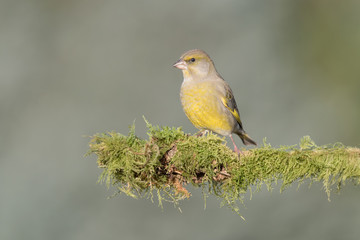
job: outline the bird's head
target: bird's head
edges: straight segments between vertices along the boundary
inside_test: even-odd
[[[203,51],[198,49],[194,49],[186,52],[180,58],[173,66],[181,70],[182,70],[185,79],[190,79],[195,81],[199,81],[203,79],[211,74],[216,74],[216,71],[213,62],[209,56]]]

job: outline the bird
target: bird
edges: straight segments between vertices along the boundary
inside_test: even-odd
[[[183,78],[180,93],[181,104],[186,115],[192,124],[202,133],[207,131],[211,131],[223,136],[229,136],[234,146],[234,151],[240,156],[241,152],[235,144],[232,134],[237,134],[245,145],[257,145],[255,141],[245,132],[233,93],[229,85],[220,75],[215,68],[214,63],[208,54],[202,50],[198,49],[193,49],[182,54],[180,58],[172,67],[182,70]]]

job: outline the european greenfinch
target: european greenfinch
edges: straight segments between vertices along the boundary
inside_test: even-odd
[[[209,130],[221,135],[230,137],[234,146],[234,150],[238,155],[241,151],[237,147],[232,137],[232,133],[237,134],[245,145],[257,145],[255,141],[250,138],[243,128],[236,102],[230,87],[219,74],[216,70],[213,62],[209,56],[204,51],[197,49],[186,51],[173,66],[181,70],[184,78],[181,87],[180,96],[183,109],[188,118],[195,127],[202,131]]]

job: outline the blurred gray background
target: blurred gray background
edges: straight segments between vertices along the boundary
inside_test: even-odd
[[[334,192],[330,203],[320,184],[314,184],[310,189],[304,184],[298,191],[294,185],[280,195],[278,186],[271,194],[264,189],[250,200],[248,195],[241,211],[246,222],[226,208],[220,208],[218,199],[209,197],[205,211],[201,191],[190,188],[193,196],[181,204],[183,214],[169,204],[162,210],[148,200],[136,200],[122,195],[108,200],[114,191],[96,183],[101,170],[97,168],[95,156],[85,157],[90,135],[111,130],[127,134],[129,125],[136,119],[136,132],[141,137],[147,137],[143,115],[153,124],[181,127],[190,134],[196,132],[182,111],[179,99],[179,91],[182,80],[181,72],[171,66],[184,51],[197,48],[207,51],[213,59],[219,72],[232,86],[246,131],[260,143],[265,136],[273,146],[297,144],[302,136],[310,135],[318,145],[339,142],[352,146],[359,146],[360,90],[360,1],[265,1],[244,0],[240,1],[160,1],[78,0],[66,1],[24,0],[1,0],[0,8],[0,239],[247,239],[360,239],[360,189],[349,184],[342,189],[340,196]]]

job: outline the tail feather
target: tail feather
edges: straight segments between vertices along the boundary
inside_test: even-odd
[[[249,137],[249,135],[244,132],[242,133],[237,133],[237,134],[241,139],[244,145],[253,145],[257,146],[256,142]]]

